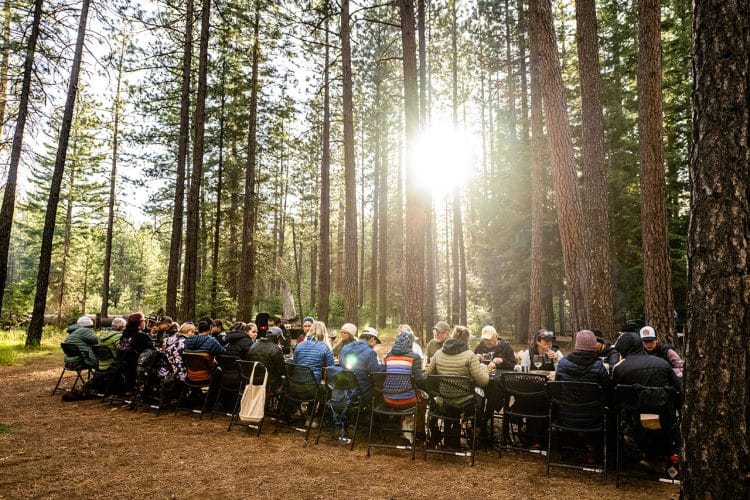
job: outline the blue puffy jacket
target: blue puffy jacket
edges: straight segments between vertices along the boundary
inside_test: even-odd
[[[366,341],[362,340],[357,340],[344,346],[339,357],[341,367],[345,369],[350,369],[356,374],[359,388],[365,399],[369,399],[372,392],[368,374],[380,371],[380,366],[378,362],[376,354]]]

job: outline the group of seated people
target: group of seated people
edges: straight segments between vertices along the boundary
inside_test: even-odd
[[[486,398],[476,393],[473,403],[479,408],[482,437],[487,438],[486,419],[501,403],[502,395],[493,394],[487,386],[494,371],[518,371],[523,366],[555,372],[555,379],[563,381],[595,382],[609,393],[619,384],[666,387],[681,391],[682,361],[673,348],[659,341],[653,328],[648,325],[637,332],[624,332],[614,345],[593,331],[583,330],[576,333],[574,349],[565,356],[554,343],[554,334],[543,329],[536,332],[527,349],[516,353],[510,343],[500,337],[493,326],[484,326],[480,342],[472,349],[470,345],[471,334],[468,328],[439,321],[432,330],[433,336],[423,353],[409,325],[399,325],[395,342],[381,360],[375,349],[382,352],[380,336],[375,328],[365,328],[359,335],[356,325],[347,322],[337,331],[329,331],[324,323],[307,316],[302,323],[302,335],[290,342],[294,348],[290,359],[284,357],[283,345],[291,340],[282,330],[279,319],[271,317],[259,327],[256,323],[235,322],[227,333],[221,321],[202,317],[196,325],[190,321],[180,325],[165,315],[148,323],[143,313],[133,313],[127,319],[114,318],[111,330],[103,330],[97,335],[92,331],[93,321],[85,315],[69,328],[66,342],[75,344],[79,349],[82,364],[108,374],[108,392],[126,394],[134,390],[139,355],[148,350],[159,351],[162,361],[158,367],[158,377],[180,383],[189,375],[181,357],[185,351],[205,352],[214,357],[222,354],[235,356],[242,360],[263,362],[268,372],[268,390],[277,392],[283,389],[286,362],[309,366],[318,382],[323,382],[326,375],[333,376],[340,370],[351,370],[356,374],[360,395],[367,400],[373,395],[369,375],[375,372],[410,373],[417,389],[423,389],[428,375],[454,375],[470,377],[477,387],[487,388]],[[423,404],[415,391],[388,401],[394,407]],[[114,360],[99,363],[91,347],[96,344],[108,346],[115,353]],[[416,439],[424,435],[424,411],[418,411]],[[447,401],[457,407],[470,402],[466,401]]]

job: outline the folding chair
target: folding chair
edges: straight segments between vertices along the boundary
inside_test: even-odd
[[[179,412],[184,395],[186,390],[195,391],[206,392],[203,396],[203,402],[200,410],[195,410],[191,408],[181,408],[184,409],[188,409],[193,412],[199,412],[201,420],[209,399],[207,392],[211,385],[214,369],[213,356],[207,352],[191,351],[184,351],[182,355],[182,359],[187,371],[187,375],[180,393],[175,411],[175,416]]]
[[[60,345],[65,356],[78,358],[78,361],[65,362],[61,374],[51,394],[52,396],[59,390],[63,392],[74,390],[80,380],[82,386],[91,378],[92,369],[86,366],[82,360],[82,355],[78,347],[74,344],[62,342]],[[64,375],[68,371],[74,372],[76,375],[72,386],[68,389],[60,389],[59,387]],[[84,380],[81,374],[85,369],[87,373],[86,381]]]
[[[436,453],[470,457],[470,465],[474,466],[476,451],[476,429],[478,421],[478,406],[474,384],[471,378],[460,376],[451,376],[429,375],[426,380],[428,399],[426,423],[427,427],[427,438],[425,443],[424,456],[426,461],[428,453]],[[444,447],[440,448],[438,433],[442,434],[443,439],[456,439],[460,448],[461,438],[467,439],[469,451],[456,451],[447,449],[447,441]],[[447,427],[456,433],[452,435],[445,432]]]
[[[603,472],[606,485],[607,478],[607,412],[605,395],[603,389],[598,384],[594,383],[567,381],[548,381],[547,386],[547,391],[550,401],[547,464],[547,473],[549,477],[551,467],[562,467]],[[580,465],[562,461],[552,462],[552,448],[553,434],[568,433],[574,434],[577,440],[582,435],[600,434],[602,446],[602,463]],[[563,445],[559,443],[562,455]]]
[[[225,394],[232,395],[236,399],[238,394],[238,390],[242,384],[242,380],[237,362],[241,359],[236,356],[220,355],[215,358],[218,366],[217,372],[220,376],[218,389],[215,402],[211,410],[211,419],[213,419],[215,413],[217,413],[217,405],[220,405],[224,411],[218,412],[231,417],[232,413],[227,413],[227,409],[236,407],[234,399],[229,405],[225,405],[222,398]]]
[[[337,442],[341,445],[350,440],[350,451],[353,450],[361,412],[364,404],[364,399],[358,386],[356,374],[349,370],[341,370],[334,374],[329,371],[326,376],[326,394],[323,411],[318,428],[315,444],[319,443],[321,432],[326,422],[326,416],[330,415],[331,422],[334,432],[338,430]],[[346,415],[356,412],[354,427],[350,439],[346,435]]]
[[[109,346],[97,344],[91,347],[95,355],[100,364],[97,368],[93,370],[93,375],[91,381],[96,380],[98,376],[103,378],[107,370],[101,370],[101,361],[109,361],[114,359],[114,354]],[[109,388],[109,384],[105,379],[103,392],[97,393],[90,393],[103,399],[102,402],[106,401],[107,397],[111,395]],[[93,383],[88,385],[90,386],[94,384]]]
[[[674,481],[679,474],[680,423],[680,395],[671,387],[649,387],[649,386],[633,385],[616,385],[614,398],[617,411],[617,421],[616,486],[619,487],[621,468],[626,443],[637,450],[638,456],[634,459],[639,461],[643,458],[664,458],[667,478],[659,477],[660,480]]]
[[[369,458],[371,448],[387,448],[411,451],[411,459],[415,460],[416,444],[417,399],[418,395],[411,373],[397,373],[377,372],[370,374],[370,379],[373,390],[368,438],[367,454]],[[408,432],[411,436],[411,445],[397,444],[387,444],[385,433],[387,432],[402,434]],[[395,407],[388,403],[385,399],[396,400],[406,395],[410,401],[413,395],[414,402],[405,406]],[[378,427],[383,442],[378,444],[372,443],[372,437],[374,422],[376,415],[380,421]],[[400,423],[403,418],[411,416],[415,423],[413,430],[402,430]],[[383,417],[397,417],[399,424],[396,428],[390,427],[383,421]]]
[[[279,414],[276,420],[274,433],[278,432],[282,418],[286,420],[285,426],[305,433],[305,443],[307,443],[311,428],[313,415],[320,400],[320,395],[322,387],[309,366],[290,363],[285,363],[286,376],[284,383],[284,389],[280,399],[279,408]],[[306,420],[303,428],[292,424],[290,411],[292,406],[301,409],[302,405],[306,405],[306,409],[302,415]],[[285,412],[289,413],[283,417],[280,415]]]
[[[546,390],[547,376],[540,374],[505,372],[501,374],[503,389],[503,428],[500,441],[499,453],[501,457],[503,449],[508,449],[545,454],[550,450],[543,450],[541,445],[548,442],[548,437],[543,435],[548,431],[549,419],[549,401]],[[525,439],[529,443],[522,443]]]
[[[263,363],[254,361],[246,361],[237,359],[235,362],[237,366],[241,382],[237,390],[235,405],[232,413],[227,431],[231,431],[232,427],[236,425],[246,426],[247,428],[256,430],[256,436],[260,436],[265,418],[256,424],[254,423],[242,422],[239,417],[241,399],[247,384],[251,384],[262,385],[267,368]],[[266,395],[265,416],[269,415],[269,409],[275,409],[278,405],[279,399],[278,395],[267,392]],[[251,375],[255,368],[255,380],[251,380]]]

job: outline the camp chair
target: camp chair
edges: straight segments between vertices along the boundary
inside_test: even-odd
[[[354,447],[360,414],[364,405],[364,399],[358,386],[356,374],[349,370],[341,370],[334,373],[327,371],[326,378],[326,393],[323,412],[318,428],[315,445],[318,445],[322,429],[327,421],[325,417],[329,416],[334,431],[338,431],[337,442],[341,445],[349,442],[351,451]],[[346,423],[347,415],[356,414],[351,437],[346,437]]]
[[[284,387],[279,404],[279,414],[275,424],[274,433],[278,432],[282,420],[286,420],[283,425],[305,433],[305,442],[308,441],[312,423],[312,418],[320,401],[321,385],[316,378],[311,368],[308,366],[291,363],[285,363],[286,376],[284,382]],[[291,423],[291,408],[302,409],[303,405],[307,407],[302,416],[306,419],[303,429]],[[281,413],[287,413],[283,417]]]
[[[412,377],[410,373],[398,373],[376,372],[370,374],[370,380],[373,391],[368,438],[367,454],[369,458],[371,448],[391,448],[411,451],[411,459],[414,460],[416,449],[416,436],[419,431],[416,427],[417,415],[417,390]],[[385,440],[385,434],[388,432],[401,434],[405,433],[411,436],[410,445],[398,444],[388,444]],[[372,435],[376,416],[379,420],[378,427],[383,442],[376,444],[372,442]],[[405,406],[394,406],[387,401],[395,401],[405,396],[411,401],[412,397],[414,402]],[[412,417],[415,426],[410,430],[402,430],[401,421],[406,417]],[[389,426],[383,421],[389,417],[396,417],[399,424],[395,427]]]
[[[426,378],[426,386],[428,397],[426,424],[427,424],[427,438],[425,443],[424,456],[426,461],[428,453],[436,453],[470,457],[470,465],[474,466],[476,451],[476,429],[478,421],[478,408],[474,384],[471,378],[462,376],[451,376],[431,375]],[[461,451],[460,446],[462,438],[468,441],[468,451]],[[453,440],[459,449],[451,449],[450,440]],[[444,441],[441,448],[440,433]],[[455,431],[453,435],[448,430]],[[452,403],[459,400],[459,404]]]
[[[61,382],[66,372],[74,372],[76,375],[72,386],[66,391],[73,391],[80,380],[82,387],[90,378],[93,370],[82,361],[83,357],[79,349],[75,344],[62,342],[60,345],[65,356],[78,358],[80,361],[75,361],[65,362],[61,374],[51,394],[52,396],[59,390],[65,392],[66,389],[59,388]],[[86,380],[83,379],[82,373],[85,369],[87,373]]]
[[[209,398],[207,393],[211,385],[214,368],[213,357],[210,353],[197,351],[184,351],[182,355],[183,362],[187,370],[187,374],[177,402],[177,406],[175,410],[175,416],[182,409],[189,409],[180,407],[186,391],[195,391],[206,392],[203,396],[203,402],[200,410],[190,409],[191,411],[199,413],[201,419],[208,403]]]
[[[540,374],[509,372],[504,372],[501,376],[503,391],[503,426],[498,453],[502,456],[502,449],[508,449],[545,454],[549,451],[542,449],[542,444],[548,441],[547,436],[543,436],[548,431],[549,419],[549,401],[546,390],[547,376]]]

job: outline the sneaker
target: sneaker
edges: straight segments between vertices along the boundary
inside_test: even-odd
[[[309,417],[306,421],[306,425],[309,425],[311,428],[316,429],[319,427],[319,423],[318,419],[312,419],[312,423],[310,418]]]

